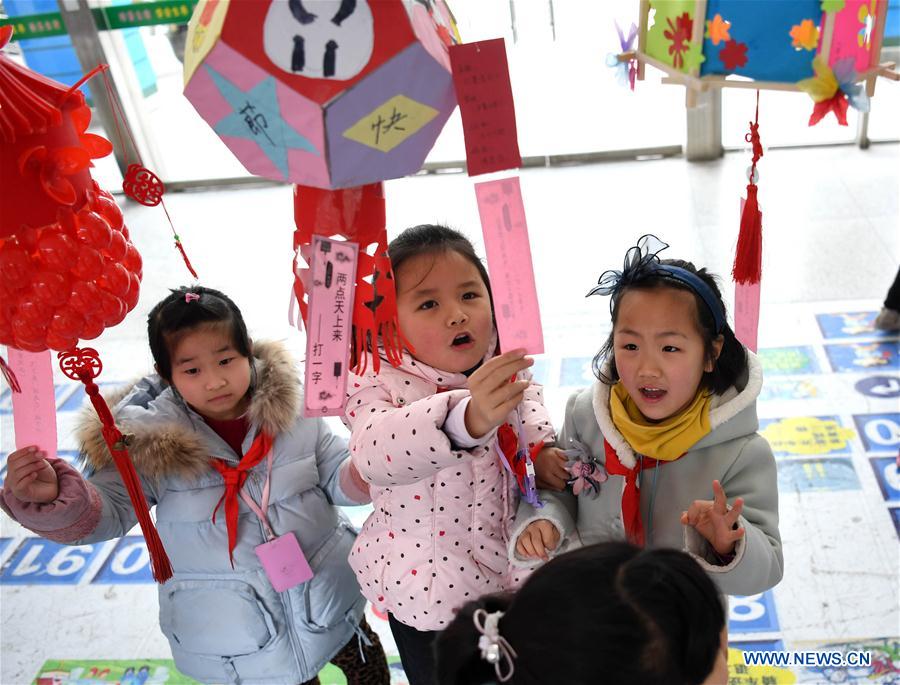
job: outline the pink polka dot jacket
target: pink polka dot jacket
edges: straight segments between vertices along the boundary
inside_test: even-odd
[[[466,375],[445,373],[422,364],[404,353],[402,366],[395,368],[383,362],[379,375],[350,376],[345,421],[351,430],[350,455],[362,478],[369,483],[374,510],[365,523],[350,553],[350,563],[357,575],[363,594],[380,610],[390,612],[399,621],[418,630],[441,630],[451,621],[458,606],[485,593],[507,590],[517,582],[514,573],[524,576],[523,570],[510,567],[507,551],[509,532],[518,504],[518,488],[497,455],[493,435],[485,444],[466,449],[456,447],[443,429],[448,413],[469,395]],[[532,383],[517,411],[509,413],[508,423],[522,422],[524,439],[531,444],[554,442],[555,434],[542,399],[542,386]]]

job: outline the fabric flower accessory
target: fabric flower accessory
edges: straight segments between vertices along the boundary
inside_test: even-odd
[[[599,295],[612,295],[614,300],[619,292],[635,281],[639,280],[647,276],[649,272],[656,271],[659,264],[658,253],[670,246],[651,234],[647,234],[638,239],[637,244],[629,249],[626,253],[622,271],[614,270],[608,270],[602,273],[597,285],[588,292],[586,296]],[[609,307],[612,308],[612,299]]]
[[[633,51],[634,42],[639,28],[632,22],[627,39],[617,21],[615,25],[619,40],[620,46],[620,50],[618,54],[614,53],[609,53],[606,58],[606,62],[607,66],[615,70],[615,74],[617,82],[620,86],[629,86],[632,91],[634,91],[637,71],[637,64],[635,58],[626,59],[622,62],[622,54]]]
[[[572,448],[563,450],[563,454],[569,459],[566,468],[572,477],[566,483],[572,487],[573,494],[577,496],[586,493],[595,498],[600,492],[600,485],[608,479],[608,475],[603,465],[596,459],[592,457],[586,447],[581,443],[571,440]]]
[[[712,315],[716,331],[721,332],[726,324],[725,312],[719,299],[710,287],[697,274],[680,267],[661,264],[657,254],[670,246],[651,234],[645,234],[626,253],[622,271],[610,270],[603,272],[597,284],[586,295],[611,295],[610,306],[611,313],[620,294],[631,285],[645,281],[654,275],[677,281],[686,285],[702,299]]]
[[[813,61],[815,76],[798,82],[796,87],[808,93],[815,103],[808,125],[813,126],[832,111],[840,125],[846,126],[848,105],[861,112],[869,112],[869,98],[861,83],[856,83],[857,76],[853,68],[853,56],[835,62],[833,70],[821,58],[817,57]]]

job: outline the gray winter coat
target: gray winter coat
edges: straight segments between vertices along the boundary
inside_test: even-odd
[[[777,468],[769,443],[757,433],[758,425],[755,402],[762,385],[762,370],[756,356],[749,352],[749,375],[724,394],[713,398],[710,414],[711,432],[679,459],[643,472],[640,490],[641,511],[647,546],[681,548],[692,554],[725,594],[747,595],[761,592],[776,585],[783,576],[783,558],[778,523]],[[545,506],[539,510],[521,501],[510,539],[509,554],[514,564],[533,565],[534,561],[522,558],[515,551],[515,543],[527,525],[537,519],[549,519],[562,534],[557,554],[582,545],[626,538],[620,507],[626,477],[610,475],[596,496],[584,493],[577,497],[569,490],[561,492],[540,491]],[[604,437],[615,450],[621,463],[629,469],[636,464],[636,455],[612,422],[609,411],[610,386],[599,382],[575,393],[569,399],[559,445],[564,448],[579,442],[599,463],[605,463]],[[733,560],[722,566],[707,541],[691,527],[682,525],[679,517],[695,499],[712,500],[712,481],[718,478],[730,502],[742,496],[745,505],[738,523],[747,531],[737,544]]]
[[[315,574],[311,580],[279,594],[272,588],[253,549],[266,540],[260,520],[241,499],[233,569],[229,560],[225,516],[221,507],[214,524],[210,517],[224,491],[222,476],[208,464],[212,456],[236,464],[240,457],[156,375],[139,381],[114,408],[119,429],[133,435],[129,449],[150,506],[156,505],[156,525],[174,570],[174,577],[159,587],[160,625],[171,646],[176,666],[181,672],[203,682],[284,685],[310,680],[355,635],[365,604],[347,559],[356,534],[334,505],[356,505],[365,497],[352,487],[347,474],[349,462],[345,441],[332,435],[321,419],[299,418],[300,392],[293,361],[280,345],[257,343],[254,347],[257,376],[249,411],[251,426],[242,446],[246,452],[260,427],[274,435],[268,519],[276,535],[294,532]],[[5,491],[0,501],[19,522],[44,536],[72,544],[92,543],[125,535],[137,522],[130,501],[105,445],[94,415],[78,431],[88,463],[95,471],[86,484],[55,461],[54,466],[60,476],[60,498],[49,505],[27,505]],[[258,504],[266,472],[266,460],[252,469],[244,488]]]

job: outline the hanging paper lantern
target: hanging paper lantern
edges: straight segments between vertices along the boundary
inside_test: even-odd
[[[888,0],[789,0],[765,3],[765,10],[760,12],[760,4],[743,0],[709,0],[701,4],[690,0],[650,0],[641,8],[638,51],[623,49],[617,60],[636,59],[638,63],[638,78],[642,80],[645,63],[665,71],[675,81],[688,85],[691,94],[710,88],[738,87],[759,89],[804,90],[812,95],[816,104],[810,126],[831,110],[844,126],[847,106],[868,112],[868,101],[859,83],[865,80],[868,96],[873,93],[876,76],[900,79],[892,63],[880,63],[882,42],[888,14]]]
[[[400,365],[402,349],[412,349],[400,333],[397,317],[395,280],[387,249],[387,239],[385,227],[385,204],[382,184],[378,183],[350,189],[331,191],[296,185],[294,191],[294,214],[295,218],[294,249],[308,264],[312,262],[311,246],[314,236],[339,236],[360,246],[356,275],[352,320],[354,328],[352,355],[356,372],[362,374],[368,367],[370,353],[372,357],[371,369],[376,373],[380,370],[380,358],[376,351],[379,340],[389,362],[394,365]],[[295,261],[294,293],[304,321],[308,321],[309,269],[297,266]]]
[[[200,0],[190,21],[185,54],[185,95],[251,174],[326,189],[354,187],[417,172],[456,105],[447,47],[457,41],[453,19],[442,0],[425,3],[399,0],[261,0]]]
[[[0,54],[0,174],[3,181],[4,206],[0,216],[0,343],[30,352],[71,349],[79,339],[93,339],[106,328],[119,323],[138,301],[143,260],[129,239],[121,211],[111,195],[93,181],[90,174],[91,160],[109,154],[113,148],[106,139],[86,132],[92,116],[82,93],[39,75]],[[8,42],[12,31],[0,29],[0,49]]]

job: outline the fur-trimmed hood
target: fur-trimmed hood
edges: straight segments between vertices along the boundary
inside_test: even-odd
[[[197,413],[190,409],[166,382],[155,374],[146,377],[126,388],[106,397],[120,430],[126,435],[129,453],[138,471],[144,476],[156,481],[166,477],[179,477],[192,480],[209,471],[209,460],[211,455],[235,461],[234,453],[211,454],[208,440],[201,433],[211,430]],[[253,346],[250,405],[247,414],[252,428],[264,429],[275,437],[288,430],[295,421],[301,406],[300,384],[294,360],[281,342],[256,342]],[[76,433],[84,459],[96,470],[111,464],[112,459],[102,436],[102,424],[91,407],[85,407]]]
[[[758,428],[758,422],[755,406],[756,401],[761,391],[763,378],[761,363],[756,355],[747,350],[748,371],[746,375],[721,395],[713,396],[710,408],[710,432],[697,443],[696,447],[705,447],[755,432]],[[613,423],[609,408],[610,386],[600,381],[596,381],[592,391],[592,405],[597,422],[604,437],[615,450],[622,464],[627,468],[633,468],[636,462],[633,450]],[[603,369],[604,373],[608,373],[609,367],[608,362]]]

